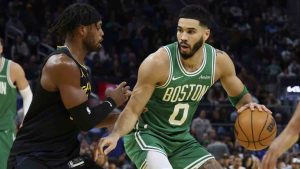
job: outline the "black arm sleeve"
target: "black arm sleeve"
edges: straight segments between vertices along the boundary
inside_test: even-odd
[[[79,105],[69,109],[67,110],[70,112],[70,116],[72,117],[74,121],[81,130],[86,131],[94,127],[98,124],[104,119],[105,119],[110,112],[116,107],[116,105],[113,99],[109,98],[107,98],[104,102],[92,108],[91,109],[88,105],[88,101],[85,102]]]

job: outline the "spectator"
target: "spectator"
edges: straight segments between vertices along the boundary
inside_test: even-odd
[[[193,120],[192,123],[191,128],[191,132],[196,138],[200,143],[203,142],[203,134],[208,133],[208,131],[212,129],[212,127],[210,123],[209,119],[206,118],[206,110],[202,110],[198,113],[198,117]]]

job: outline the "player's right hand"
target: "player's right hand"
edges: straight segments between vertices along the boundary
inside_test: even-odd
[[[120,83],[115,89],[108,89],[105,91],[105,95],[108,97],[112,98],[115,102],[117,106],[118,107],[124,104],[128,99],[131,94],[130,88],[129,85],[128,87],[126,82],[124,82]]]
[[[111,133],[111,134],[106,137],[101,138],[98,144],[98,149],[101,151],[99,152],[106,155],[110,152],[114,149],[115,149],[115,148],[120,137],[119,135]]]
[[[280,155],[280,153],[278,151],[278,146],[281,146],[276,144],[278,143],[276,142],[277,141],[273,142],[270,146],[268,150],[264,156],[262,162],[262,169],[275,169],[276,167],[277,160]]]

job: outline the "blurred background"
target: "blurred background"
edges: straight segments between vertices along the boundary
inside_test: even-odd
[[[80,0],[74,1],[68,0],[64,1],[54,0],[0,0],[0,35],[4,40],[4,56],[13,60],[23,67],[32,89],[34,91],[43,61],[62,41],[54,34],[48,33],[48,29],[53,22],[68,5],[74,2],[90,3],[103,15],[104,46],[100,51],[89,53],[86,62],[92,76],[94,99],[104,100],[104,92],[106,88],[112,87],[122,81],[127,81],[132,89],[135,84],[139,65],[148,55],[162,46],[176,41],[176,28],[180,9],[187,4],[199,4],[206,8],[211,14],[213,19],[212,35],[207,42],[215,47],[228,53],[234,62],[238,76],[246,85],[256,102],[267,105],[272,111],[278,126],[278,133],[280,133],[290,118],[300,97],[300,0],[294,0],[144,0]],[[212,152],[225,168],[235,167],[255,168],[254,163],[263,156],[265,150],[254,152],[245,151],[235,140],[233,130],[233,124],[237,115],[220,83],[216,82],[202,100],[195,115],[195,119],[191,126],[191,132],[202,145],[207,147]],[[103,160],[103,164],[108,168],[135,168],[125,154],[121,140],[116,150]],[[82,144],[81,153],[90,156],[98,139],[108,134],[109,129],[94,129],[88,132],[82,133],[78,137]],[[299,168],[300,164],[298,143],[278,161],[278,168]],[[17,107],[22,107],[21,96]]]

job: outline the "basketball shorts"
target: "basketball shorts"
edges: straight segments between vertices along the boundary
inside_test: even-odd
[[[0,169],[7,169],[7,162],[11,147],[12,147],[13,142],[15,138],[15,130],[0,130]]]
[[[161,136],[154,133],[149,130],[136,130],[130,133],[124,137],[124,143],[126,152],[130,159],[134,162],[138,169],[146,168],[147,164],[146,158],[148,151],[154,151],[159,152],[163,154],[168,157],[169,161],[174,169],[191,169],[198,168],[207,161],[214,158],[214,157],[192,137],[187,132],[187,138],[190,138],[182,141],[168,140]]]

